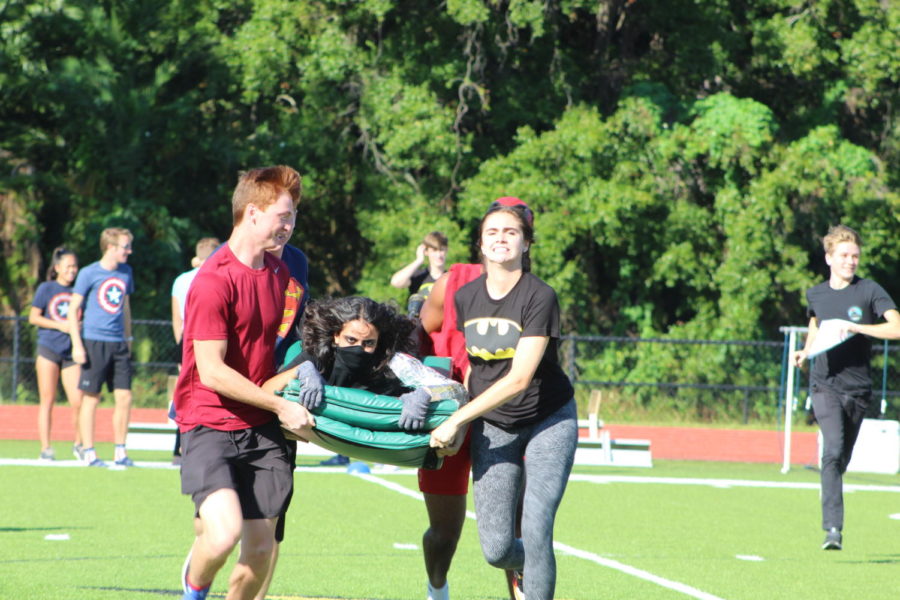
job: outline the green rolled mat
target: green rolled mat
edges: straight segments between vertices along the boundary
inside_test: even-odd
[[[401,432],[398,422],[403,406],[402,401],[397,397],[377,394],[364,390],[331,386],[326,385],[322,403],[311,412],[317,417],[322,416],[353,426],[375,431]],[[423,431],[430,431],[439,425],[458,409],[458,403],[454,400],[446,399],[430,403]],[[281,393],[285,398],[294,401],[298,401],[298,392],[301,387],[299,380],[292,380]]]
[[[416,433],[375,431],[353,426],[321,416],[316,416],[316,426],[309,437],[308,441],[332,452],[350,457],[357,460],[407,467],[429,469],[439,469],[442,464],[442,457],[437,456],[435,449],[429,447],[430,433]]]
[[[397,397],[376,394],[363,390],[330,386],[325,386],[324,398],[320,406],[312,411],[316,418],[316,425],[307,440],[327,450],[360,460],[406,467],[433,469],[440,468],[442,460],[429,445],[430,431],[439,425],[459,407],[455,400],[444,400],[432,402],[429,408],[425,429],[420,432],[401,431],[397,423],[403,404]],[[287,400],[298,401],[299,381],[293,380],[281,393]]]

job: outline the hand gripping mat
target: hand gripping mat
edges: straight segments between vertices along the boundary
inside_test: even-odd
[[[364,390],[325,386],[324,398],[319,407],[312,411],[316,418],[316,425],[308,440],[327,450],[361,460],[399,466],[433,469],[440,468],[442,461],[429,446],[430,437],[429,432],[440,424],[459,407],[455,400],[443,400],[430,403],[424,432],[407,432],[399,429],[398,422],[403,403],[397,397],[375,394]],[[281,392],[286,399],[297,402],[300,383],[295,379]]]

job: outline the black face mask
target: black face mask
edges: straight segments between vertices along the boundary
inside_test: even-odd
[[[334,363],[330,384],[341,387],[351,387],[360,383],[371,375],[377,363],[376,353],[367,353],[362,346],[353,346],[349,347],[335,347]]]

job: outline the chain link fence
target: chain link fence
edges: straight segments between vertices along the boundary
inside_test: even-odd
[[[561,361],[576,387],[577,398],[583,407],[592,388],[604,390],[603,419],[616,421],[641,420],[747,423],[770,425],[778,424],[783,414],[787,341],[723,341],[597,336],[564,336],[561,342]],[[170,321],[137,319],[133,321],[135,377],[133,381],[134,407],[167,407],[167,378],[177,373],[177,352]],[[34,365],[36,330],[24,317],[0,317],[0,403],[38,403]],[[884,344],[876,340],[873,344],[873,408],[879,409],[881,397],[887,401],[886,418],[898,419],[900,390],[900,346]],[[805,398],[806,373],[798,381],[795,397]]]
[[[783,418],[788,354],[787,338],[779,341],[698,340],[601,336],[564,336],[560,349],[566,370],[576,387],[576,396],[583,405],[590,389],[601,389],[604,393],[603,419],[623,422],[631,420],[696,423],[739,423],[769,426],[780,425]],[[869,417],[900,418],[900,346],[874,339],[872,350],[873,400]],[[796,379],[792,397],[798,399],[797,411],[806,410],[805,401],[808,395],[808,370]]]
[[[167,380],[169,376],[177,374],[178,355],[172,331],[171,320],[134,319],[132,325],[134,340],[132,345],[134,372],[132,386],[134,407],[164,408],[168,405]],[[0,403],[39,403],[35,371],[36,341],[37,328],[29,324],[26,317],[0,317]],[[65,399],[60,388],[58,398]]]

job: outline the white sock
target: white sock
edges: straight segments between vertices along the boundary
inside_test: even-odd
[[[96,453],[93,447],[89,448],[84,448],[84,463],[88,465],[96,459]]]
[[[428,581],[428,600],[449,600],[449,582],[445,582],[444,586],[440,588],[434,588]]]
[[[116,444],[114,450],[114,460],[121,460],[127,456],[125,444]]]

